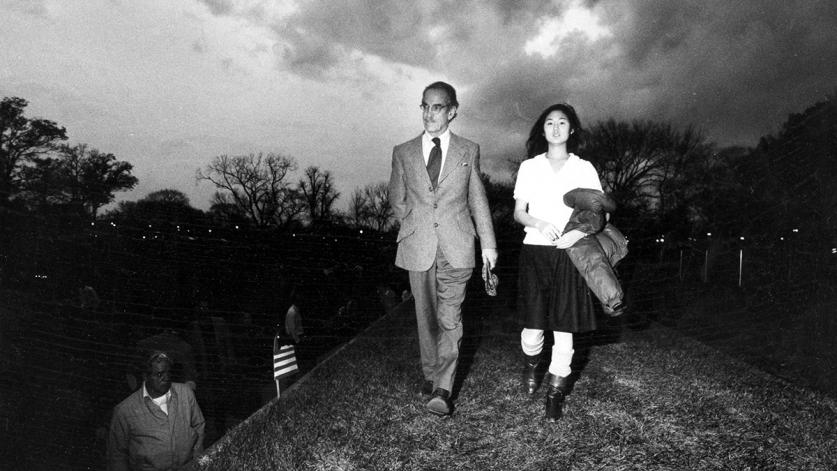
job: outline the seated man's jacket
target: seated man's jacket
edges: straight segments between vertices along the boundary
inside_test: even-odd
[[[172,383],[167,415],[148,397],[143,397],[143,386],[115,407],[109,433],[107,449],[108,470],[146,470],[175,469],[184,465],[203,450],[205,421],[191,388],[181,383]]]

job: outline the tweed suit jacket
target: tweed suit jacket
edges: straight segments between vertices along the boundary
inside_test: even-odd
[[[482,249],[497,249],[490,210],[484,186],[480,178],[479,147],[476,143],[451,133],[447,154],[435,190],[432,185],[427,172],[422,152],[422,135],[394,147],[392,158],[392,171],[389,183],[389,197],[396,219],[400,224],[397,240],[396,266],[411,271],[427,271],[435,261],[437,246],[441,248],[447,260],[454,268],[473,268],[475,264],[475,240],[479,237]]]

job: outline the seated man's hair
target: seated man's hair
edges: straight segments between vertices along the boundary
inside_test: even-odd
[[[160,351],[153,351],[149,356],[146,361],[145,366],[147,371],[151,369],[154,364],[159,362],[164,361],[168,362],[171,367],[174,363],[173,359],[166,352]]]

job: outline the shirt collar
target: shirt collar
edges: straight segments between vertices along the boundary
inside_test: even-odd
[[[448,128],[439,136],[440,142],[440,146],[444,152],[448,147],[451,136],[450,128]],[[433,146],[432,137],[425,131],[422,136],[423,144],[429,148]]]
[[[145,382],[143,382],[142,390],[142,394],[143,398],[148,398],[152,400],[152,401],[156,399],[152,398],[151,397],[146,388]],[[170,387],[168,391],[162,396],[160,396],[165,398],[165,402],[168,402],[170,400],[172,392],[172,388]]]
[[[541,161],[546,164],[547,163],[548,163],[547,153],[546,152],[537,155],[532,159],[536,159]],[[574,161],[579,159],[579,157],[573,153],[569,152],[571,153],[568,153],[568,157],[567,161],[569,162]]]

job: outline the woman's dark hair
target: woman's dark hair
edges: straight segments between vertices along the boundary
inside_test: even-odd
[[[551,106],[544,110],[531,128],[529,137],[526,143],[527,158],[531,158],[547,151],[548,147],[543,128],[548,115],[554,111],[560,111],[566,115],[569,120],[571,133],[567,142],[567,148],[569,152],[575,152],[580,144],[580,136],[583,131],[580,120],[575,110],[571,105],[564,103],[558,103]]]

